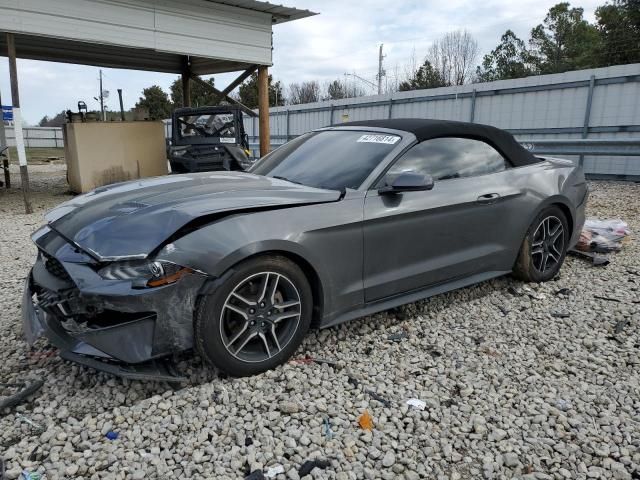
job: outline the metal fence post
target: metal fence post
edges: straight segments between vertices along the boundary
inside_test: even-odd
[[[388,118],[391,119],[392,117],[393,100],[390,96],[389,100],[388,113]]]
[[[334,124],[334,115],[335,105],[332,103],[330,106],[330,126],[333,126]]]
[[[286,134],[285,142],[287,142],[289,141],[290,131],[290,112],[289,108],[287,108],[286,113],[286,127],[285,136]]]
[[[253,140],[255,143],[257,135],[256,134],[256,117],[253,116],[251,117],[252,121],[252,134]],[[253,152],[254,158],[255,156],[255,149]]]
[[[471,97],[471,99],[470,120],[469,121],[473,123],[475,118],[476,98],[477,90],[473,89]]]
[[[589,126],[590,120],[590,114],[592,105],[593,95],[595,84],[595,75],[591,75],[589,82],[588,93],[584,119],[582,133],[582,138],[584,139],[588,137]],[[583,167],[584,161],[584,155],[579,155],[579,165]]]

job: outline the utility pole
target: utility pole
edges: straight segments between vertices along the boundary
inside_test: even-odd
[[[383,60],[385,57],[385,55],[383,55],[383,44],[380,44],[379,50],[378,67],[377,82],[378,80],[378,95],[382,95],[382,79],[386,74],[386,73],[383,68]]]
[[[103,76],[102,71],[100,68],[99,75],[99,85],[100,91],[99,95],[101,111],[101,115],[102,121],[106,121],[105,114],[104,106],[103,87]]]

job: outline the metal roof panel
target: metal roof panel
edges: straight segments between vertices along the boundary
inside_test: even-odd
[[[287,22],[316,15],[319,13],[304,9],[299,9],[292,7],[287,7],[283,5],[279,5],[268,2],[256,0],[205,0],[211,2],[260,12],[272,14],[274,24]]]

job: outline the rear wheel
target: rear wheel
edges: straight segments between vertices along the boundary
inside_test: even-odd
[[[312,313],[312,294],[308,281],[300,268],[288,259],[278,256],[267,256],[249,260],[235,267],[233,273],[221,287],[201,301],[195,314],[195,343],[202,356],[216,367],[233,376],[244,376],[256,374],[277,366],[288,359],[300,344],[310,325]]]
[[[569,240],[570,234],[566,217],[562,210],[556,206],[551,206],[542,211],[536,218],[530,227],[523,241],[513,272],[516,277],[522,280],[533,282],[540,282],[547,281],[556,276],[564,261]]]

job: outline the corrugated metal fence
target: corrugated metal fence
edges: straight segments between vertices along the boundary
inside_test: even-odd
[[[417,117],[469,121],[493,125],[511,131],[520,141],[533,143],[545,140],[607,139],[620,140],[640,138],[640,63],[519,79],[415,91],[273,108],[270,112],[271,144],[275,147],[307,131],[352,120]],[[635,177],[640,177],[640,157],[634,155],[620,156],[586,155],[582,156],[585,172],[594,175]],[[62,133],[58,128],[30,127],[25,129],[26,147],[44,147],[63,146]],[[253,147],[258,141],[258,119],[245,117],[245,127]],[[8,127],[9,145],[13,145],[13,130]],[[166,121],[166,131],[170,132],[170,121]],[[575,161],[580,161],[580,156],[574,156]]]
[[[25,140],[25,145],[27,148],[42,147],[46,147],[51,148],[64,146],[62,129],[58,127],[23,127],[23,133]],[[5,129],[7,137],[7,142],[9,146],[15,146],[15,139],[14,128],[8,125]]]
[[[478,122],[493,125],[510,131],[522,142],[546,139],[619,139],[640,138],[640,63],[518,79],[414,91],[274,108],[270,110],[271,145],[276,146],[309,130],[353,120],[417,117]],[[590,174],[636,176],[640,175],[640,158],[636,156],[583,156],[585,171]],[[246,117],[245,127],[252,143],[258,143],[258,120]]]

